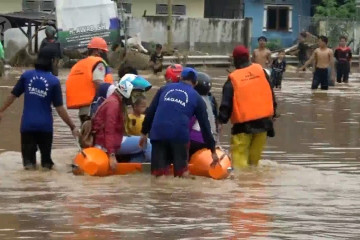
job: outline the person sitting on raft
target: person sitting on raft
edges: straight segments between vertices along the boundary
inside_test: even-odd
[[[139,145],[144,146],[147,139],[147,135],[149,132],[153,150],[152,155],[151,173],[157,177],[170,174],[170,164],[173,163],[174,171],[174,177],[181,177],[186,176],[188,169],[188,154],[189,132],[189,126],[191,117],[195,115],[198,119],[207,148],[211,149],[213,161],[212,166],[215,166],[219,160],[215,150],[215,141],[212,135],[205,104],[203,100],[200,96],[193,88],[197,82],[197,74],[195,70],[191,68],[185,68],[182,73],[180,82],[165,85],[158,91],[146,113],[142,129],[142,136]]]
[[[217,126],[216,122],[217,116],[217,103],[214,97],[210,94],[211,86],[211,81],[209,75],[206,74],[199,71],[198,76],[197,84],[194,89],[198,92],[206,104],[206,108],[211,129],[211,131],[215,139],[217,139]],[[206,148],[206,145],[203,138],[200,127],[199,123],[195,116],[193,116],[190,123],[190,147],[189,151],[190,159],[193,154],[199,150]]]
[[[146,160],[150,161],[151,157],[151,146],[147,146],[141,149],[139,148],[138,143],[141,137],[131,136],[126,136],[126,131],[127,105],[131,105],[132,101],[131,99],[134,91],[146,91],[151,88],[151,84],[143,78],[132,74],[126,74],[120,81],[113,94],[108,97],[98,109],[92,119],[92,131],[94,134],[94,146],[99,148],[107,152],[110,158],[110,164],[112,168],[115,168],[117,163],[116,154],[121,155],[132,155],[136,149],[137,153],[141,152],[145,152]]]
[[[136,99],[133,105],[133,113],[128,114],[128,121],[127,130],[128,134],[132,135],[133,136],[140,136],[141,134],[142,125],[145,117],[145,113],[147,106],[146,97],[142,95],[141,95],[136,98]]]
[[[104,82],[100,84],[98,88],[95,96],[90,108],[90,117],[94,116],[95,113],[98,108],[105,100],[107,98],[115,91],[116,87],[114,84],[112,84]],[[138,71],[135,68],[128,66],[124,67],[120,67],[118,71],[119,80],[127,74],[131,74],[138,75]]]

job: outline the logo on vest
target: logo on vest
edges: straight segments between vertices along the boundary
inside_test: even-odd
[[[242,81],[246,81],[251,80],[258,78],[259,78],[259,76],[252,73],[253,72],[249,72],[243,76]]]
[[[43,77],[33,76],[35,77],[32,77],[29,84],[28,83],[28,88],[29,94],[34,95],[44,98],[48,95],[49,87],[48,81]]]
[[[180,89],[171,89],[165,94],[164,101],[167,102],[172,102],[177,103],[184,107],[186,107],[187,102],[188,104],[188,98],[189,100],[188,94],[184,91]]]

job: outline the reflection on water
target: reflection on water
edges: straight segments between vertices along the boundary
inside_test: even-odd
[[[20,152],[7,152],[0,155],[0,239],[172,239],[349,239],[357,239],[360,234],[359,165],[359,133],[360,101],[358,93],[360,85],[357,78],[352,78],[351,84],[337,87],[327,92],[312,93],[309,88],[311,82],[298,79],[292,74],[284,83],[283,89],[277,93],[281,117],[276,123],[276,138],[270,140],[260,167],[236,173],[236,180],[217,181],[198,177],[194,180],[164,179],[154,179],[146,175],[119,176],[106,178],[76,177],[68,172],[72,157],[77,153],[68,128],[55,116],[55,139],[53,156],[57,170],[49,172],[26,172],[22,170]],[[18,127],[20,123],[22,99],[9,109],[0,127],[0,150],[19,151]],[[206,69],[214,78],[214,95],[219,99],[226,74],[225,69]],[[15,70],[5,79],[0,79],[0,101],[2,102],[22,70]],[[230,127],[221,142],[228,145]],[[62,82],[66,79],[67,70],[61,73]],[[161,80],[151,79],[156,86],[161,85]],[[71,111],[72,118],[76,119],[76,111]],[[157,87],[149,95],[153,95]]]

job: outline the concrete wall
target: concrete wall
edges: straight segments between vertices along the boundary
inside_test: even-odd
[[[1,0],[0,3],[0,13],[7,13],[11,12],[20,11],[22,10],[22,0]]]
[[[257,38],[262,35],[266,36],[270,40],[274,39],[279,39],[284,47],[288,47],[293,45],[294,41],[296,41],[300,32],[303,30],[299,28],[299,15],[310,16],[311,6],[311,0],[300,0],[302,1],[294,0],[290,0],[280,1],[283,3],[278,5],[284,5],[292,7],[292,31],[287,32],[281,31],[263,31],[264,15],[264,7],[265,5],[264,0],[259,0],[255,1],[251,0],[245,0],[245,17],[253,17],[253,27],[252,29],[253,33],[252,44],[252,48],[257,48]]]
[[[156,4],[167,4],[167,0],[131,0],[133,1],[128,1],[132,3],[132,16],[135,17],[142,17],[143,15],[145,10],[147,11],[146,15],[149,16],[156,16]],[[182,5],[186,5],[186,17],[201,18],[205,17],[204,16],[204,1],[206,0],[177,0],[172,2],[174,3],[172,4]]]
[[[211,54],[227,54],[232,52],[234,46],[241,43],[246,44],[246,40],[250,33],[245,34],[246,24],[250,24],[251,20],[238,19],[236,20],[214,19],[175,18],[173,22],[173,36],[174,46],[181,50],[199,51]],[[163,17],[158,17],[134,18],[129,18],[130,37],[140,32],[142,41],[147,42],[152,42],[164,44],[167,42],[167,19]]]

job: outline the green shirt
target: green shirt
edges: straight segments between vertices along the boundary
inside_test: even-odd
[[[4,59],[4,49],[0,41],[0,59]]]

